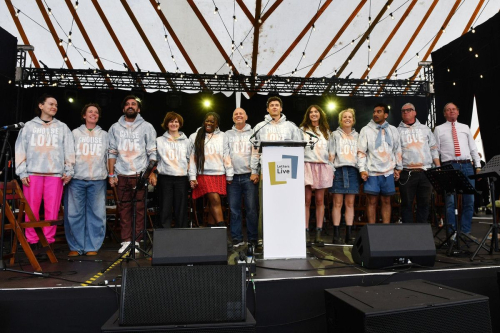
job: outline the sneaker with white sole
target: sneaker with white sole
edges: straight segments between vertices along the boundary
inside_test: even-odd
[[[237,248],[241,246],[244,246],[246,243],[242,240],[233,240],[232,242],[232,246],[233,248]]]
[[[123,253],[130,244],[132,242],[128,241],[126,241],[121,243],[122,246],[121,247],[118,251],[119,254]],[[136,254],[140,252],[139,251],[138,249],[135,249],[135,252]],[[135,245],[138,246],[139,246],[138,242],[135,242]],[[126,252],[128,252],[131,250],[129,249],[130,250]]]

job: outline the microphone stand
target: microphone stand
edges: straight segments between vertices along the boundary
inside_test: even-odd
[[[6,209],[3,207],[6,207],[6,200],[7,194],[6,192],[8,180],[7,182],[8,171],[9,167],[10,155],[8,151],[6,151],[6,143],[7,145],[10,129],[6,129],[2,149],[0,153],[0,165],[5,156],[4,166],[3,189],[3,193],[1,215],[0,238],[0,271],[6,271],[25,274],[37,276],[47,277],[51,276],[47,273],[37,272],[31,272],[19,270],[8,268],[3,258],[5,227]]]

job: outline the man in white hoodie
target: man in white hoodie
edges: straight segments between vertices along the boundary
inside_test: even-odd
[[[258,176],[253,181],[250,179],[251,173],[251,169],[250,164],[252,152],[252,145],[249,140],[252,134],[252,129],[250,125],[246,123],[248,117],[244,109],[240,108],[236,108],[233,113],[233,120],[234,124],[231,130],[225,132],[225,136],[229,149],[231,160],[234,170],[234,175],[232,183],[227,185],[228,197],[230,212],[230,227],[233,247],[236,248],[244,245],[242,231],[242,199],[244,199],[245,213],[247,232],[247,239],[249,243],[257,244],[258,206]]]
[[[302,133],[298,127],[293,122],[287,121],[285,115],[281,113],[283,109],[283,104],[281,99],[276,96],[268,97],[267,104],[267,111],[269,114],[265,116],[265,120],[257,124],[254,128],[253,133],[254,139],[256,142],[265,141],[270,141],[291,140],[302,141],[303,137]],[[252,173],[250,179],[255,183],[260,182],[259,189],[260,205],[258,234],[259,232],[259,246],[261,245],[262,235],[262,210],[263,206],[262,201],[262,179],[259,179],[260,171],[260,155],[257,149],[254,148],[251,159],[251,167]]]
[[[132,239],[132,201],[136,198],[136,236],[143,229],[145,220],[144,211],[144,200],[145,189],[137,191],[137,197],[133,198],[134,189],[141,172],[145,171],[150,161],[156,161],[156,132],[153,126],[142,118],[140,114],[142,102],[136,96],[130,95],[123,100],[122,105],[124,116],[120,117],[119,121],[111,126],[109,130],[108,168],[109,172],[109,182],[112,187],[117,186],[117,190],[119,201],[118,207],[121,229],[122,246],[118,253],[122,253],[129,246]],[[151,185],[156,185],[156,177],[150,176]]]
[[[366,126],[361,129],[358,140],[358,165],[361,178],[365,181],[364,186],[364,191],[368,196],[368,204],[367,211],[368,223],[372,224],[375,223],[378,197],[380,194],[381,202],[381,213],[383,223],[390,223],[391,215],[391,207],[390,198],[395,192],[395,186],[393,182],[399,180],[399,174],[402,169],[402,160],[399,134],[396,127],[390,125],[386,120],[389,114],[389,107],[381,102],[374,107],[373,118]]]

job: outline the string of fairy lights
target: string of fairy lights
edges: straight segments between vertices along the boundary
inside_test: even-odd
[[[46,0],[44,0],[44,4],[49,15],[55,22],[66,38],[59,38],[59,46],[64,46],[64,51],[63,62],[60,68],[67,67],[68,54],[70,47],[77,51],[82,60],[84,65],[88,66],[94,70],[94,74],[98,70],[96,66],[99,61],[106,61],[115,64],[121,65],[121,63],[108,59],[100,57],[95,57],[93,62],[87,60],[88,55],[93,57],[92,53],[77,46],[73,41],[73,30],[75,19],[71,19],[71,24],[69,31],[64,29],[48,4]],[[310,43],[311,37],[318,27],[317,22],[319,11],[323,0],[319,0],[318,6],[303,50],[298,55],[297,65],[289,72],[278,74],[284,76],[292,76],[303,70],[307,69],[315,65],[321,65],[327,59],[332,57],[342,51],[351,46],[362,37],[365,33],[360,34],[349,43],[341,42],[336,43],[337,46],[343,45],[343,46],[331,52],[322,58],[301,67],[299,66],[305,61]],[[252,69],[250,63],[241,52],[244,46],[245,41],[255,28],[253,24],[242,40],[238,43],[235,39],[236,22],[238,22],[236,14],[236,0],[233,1],[231,20],[232,21],[231,32],[223,18],[215,0],[212,0],[214,8],[213,15],[218,15],[231,42],[229,57],[233,62],[235,52],[239,54],[249,71],[250,76],[257,78],[258,74]],[[400,71],[414,60],[419,59],[422,51],[437,37],[440,31],[433,36],[411,57],[397,67],[393,74],[395,79],[410,73],[415,72],[417,68],[403,72]],[[164,39],[167,44],[169,53],[175,68],[172,72],[179,73],[180,71],[178,63],[174,55],[174,49],[170,43],[166,28],[162,23]],[[387,19],[394,20],[397,12],[406,6],[410,0],[407,0],[378,21],[373,29],[382,22]],[[14,6],[16,16],[23,15],[46,31],[50,33],[48,29],[41,24],[37,22],[19,8]],[[236,69],[231,66],[229,62],[225,61],[214,74],[216,78],[224,66],[229,67],[229,71],[228,80],[234,75]],[[371,72],[370,63],[370,54],[372,50],[370,35],[366,36],[367,48],[367,71]],[[488,0],[474,21],[470,29],[469,33],[475,33],[475,26],[488,5],[490,1]],[[368,30],[372,24],[372,4],[370,0],[368,10]],[[262,22],[261,18],[267,7],[270,0],[263,7],[258,18],[259,24]],[[324,77],[337,76],[337,69],[334,67],[332,71],[324,75]],[[471,46],[469,52],[474,52],[474,58],[479,59],[479,50],[474,50]],[[75,1],[73,6],[76,11],[79,5],[79,1]],[[160,1],[157,1],[157,10],[162,11]],[[381,76],[373,78],[373,80],[386,79],[386,77]],[[454,12],[458,11],[465,1],[463,0]],[[446,27],[441,27],[441,31],[444,33]],[[129,70],[126,64],[122,63],[124,67]],[[366,81],[370,81],[369,74]],[[387,3],[387,9],[391,9]],[[422,79],[422,73],[418,78]],[[409,76],[407,80],[413,79]],[[353,59],[346,59],[349,62]],[[41,61],[40,62],[46,67],[46,65]],[[457,83],[453,81],[453,86]],[[140,67],[136,64],[139,71]],[[482,73],[481,78],[485,76]],[[264,84],[268,82],[263,80]]]

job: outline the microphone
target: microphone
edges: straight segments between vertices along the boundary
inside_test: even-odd
[[[257,146],[255,142],[252,142],[252,140],[262,128],[269,124],[272,120],[273,122],[273,118],[270,118],[272,119],[268,121],[256,131],[255,131],[249,139],[249,142],[253,145],[256,150]]]
[[[143,172],[136,185],[137,189],[142,189],[145,185],[147,182],[149,177],[153,171],[156,166],[157,166],[158,162],[154,160],[150,160],[148,165],[145,171]]]
[[[313,132],[305,131],[305,133],[314,138],[319,139],[319,137],[315,134],[311,133]]]
[[[0,126],[0,131],[7,131],[11,130],[20,129],[24,127],[26,125],[22,122],[18,122],[20,123],[5,126],[1,127]]]

